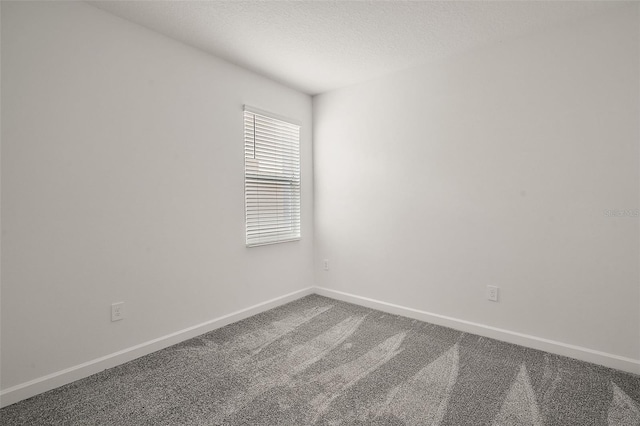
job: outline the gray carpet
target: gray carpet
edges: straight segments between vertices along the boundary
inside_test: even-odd
[[[5,408],[0,411],[0,422],[4,425],[336,425],[614,425],[619,426],[640,425],[640,377],[563,357],[521,347],[313,295],[299,300]]]

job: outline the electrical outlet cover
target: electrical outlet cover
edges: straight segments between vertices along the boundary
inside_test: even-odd
[[[499,288],[496,286],[489,286],[491,285],[487,286],[487,299],[491,301],[498,302]]]
[[[120,302],[116,303],[111,304],[111,321],[118,321],[123,319],[124,317],[124,302]]]

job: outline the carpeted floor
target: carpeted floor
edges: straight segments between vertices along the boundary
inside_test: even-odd
[[[336,425],[580,425],[640,426],[640,377],[594,365],[348,304],[319,296],[313,295],[288,304],[0,410],[0,424],[5,425]]]

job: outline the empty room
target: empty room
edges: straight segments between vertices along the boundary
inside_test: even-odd
[[[1,162],[0,425],[303,425],[640,426],[640,2],[602,1],[0,1]]]

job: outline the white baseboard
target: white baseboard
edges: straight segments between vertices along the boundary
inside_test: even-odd
[[[502,341],[548,352],[636,374],[640,374],[640,360],[620,356],[578,346],[511,331],[468,321],[401,306],[369,298],[321,287],[315,287],[314,291],[316,294],[402,316],[451,328],[457,330],[495,339]]]
[[[0,391],[0,407],[4,407],[39,394],[127,362],[208,332],[298,299],[313,293],[313,288],[309,287],[252,306],[197,325],[157,338],[123,350],[41,377]]]

